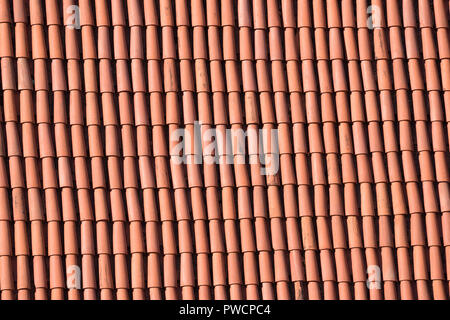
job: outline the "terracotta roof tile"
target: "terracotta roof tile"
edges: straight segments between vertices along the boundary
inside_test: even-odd
[[[0,300],[13,299],[341,299],[448,299],[450,286],[450,183],[449,176],[450,102],[449,8],[445,0],[392,1],[308,0],[202,1],[70,1],[0,1],[1,77],[0,146]],[[266,135],[266,141],[239,143],[240,133]],[[212,131],[217,148],[209,155],[210,141]],[[181,131],[185,136],[182,150],[177,136]],[[276,172],[266,171],[275,162]]]

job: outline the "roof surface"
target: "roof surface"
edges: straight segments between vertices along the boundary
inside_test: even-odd
[[[0,0],[0,58],[1,64],[0,125],[0,299],[448,299],[450,284],[450,180],[449,176],[450,80],[449,0],[406,0],[402,1],[302,0],[176,1]],[[246,133],[259,130],[276,133],[265,146],[250,141],[242,149],[232,143],[232,152],[205,154],[205,141],[201,140],[199,161],[193,161],[196,149],[179,150],[172,137],[178,133],[226,133],[229,128]],[[272,160],[279,165],[265,171]]]

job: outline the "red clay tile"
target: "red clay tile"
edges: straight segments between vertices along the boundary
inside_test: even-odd
[[[450,109],[448,8],[445,0],[425,1],[274,1],[134,1],[37,1],[4,1],[0,1],[0,55],[3,107],[0,117],[0,244],[0,299],[344,299],[449,299],[450,223],[448,146]],[[185,150],[186,162],[177,163],[174,135],[179,129],[192,135],[184,147],[195,145],[194,133],[208,134],[211,129],[224,136],[228,129],[251,132],[278,130],[265,146],[248,142],[243,149],[233,141],[228,155],[220,148],[212,155],[204,153],[209,141],[202,141],[202,163],[195,163],[194,149]],[[278,171],[263,175],[268,160],[277,159]],[[63,8],[79,4],[79,21]]]

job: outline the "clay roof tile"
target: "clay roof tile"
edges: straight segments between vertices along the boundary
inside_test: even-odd
[[[450,221],[448,147],[449,65],[447,1],[306,1],[145,1],[14,1],[0,0],[0,56],[3,108],[0,114],[0,260],[3,278],[1,298],[62,299],[287,299],[294,298],[313,299],[448,299],[449,225]],[[65,289],[63,264],[80,265],[83,279],[82,289]],[[382,290],[366,288],[366,266],[380,266],[382,273]],[[223,140],[230,130],[246,134],[244,144]],[[211,141],[229,143],[229,150],[212,145]],[[182,144],[172,136],[182,131],[185,135]],[[195,155],[195,144],[201,144],[203,155]],[[211,140],[197,139],[198,135],[216,135]]]

